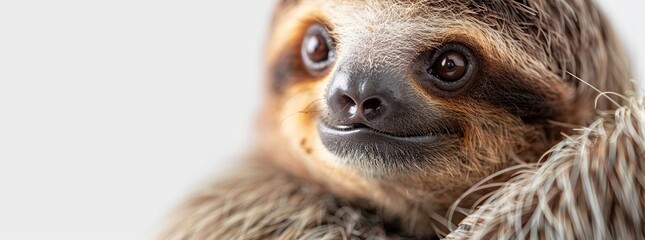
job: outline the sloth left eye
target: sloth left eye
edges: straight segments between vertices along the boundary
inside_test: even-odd
[[[333,62],[335,58],[335,50],[333,46],[332,41],[325,27],[320,24],[313,24],[308,29],[302,42],[301,54],[306,67],[309,72],[314,75],[318,75],[328,68]]]

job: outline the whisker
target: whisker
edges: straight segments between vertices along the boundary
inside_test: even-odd
[[[317,99],[312,101],[308,104],[301,110],[294,112],[281,119],[280,122],[281,125],[285,123],[288,119],[294,116],[301,114],[307,114],[319,112],[320,112],[324,111],[320,109],[315,109],[311,110],[309,109],[316,106],[315,103],[320,101],[325,99],[323,98],[319,99]]]
[[[602,91],[597,88],[588,82],[567,71],[566,73],[568,74],[577,80],[583,83],[591,88],[600,94],[598,97],[603,96],[610,101],[617,107],[620,107],[621,105],[613,99],[609,97]],[[600,98],[596,98],[595,105],[594,107],[597,108],[598,104],[598,99]]]

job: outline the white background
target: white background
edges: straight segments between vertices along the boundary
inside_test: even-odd
[[[85,0],[0,0],[0,239],[150,239],[164,215],[183,197],[201,183],[230,167],[246,150],[253,139],[252,128],[261,90],[261,51],[273,1],[135,0],[91,1]],[[645,77],[644,16],[642,0],[602,1],[625,39],[631,54],[639,62],[639,75]]]

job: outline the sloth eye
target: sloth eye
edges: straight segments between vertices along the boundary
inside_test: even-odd
[[[323,72],[335,61],[335,50],[328,32],[322,24],[313,24],[308,29],[303,39],[302,44],[301,54],[306,67],[309,72],[314,75],[317,75]]]
[[[433,86],[443,91],[456,91],[467,85],[472,80],[475,67],[475,59],[469,48],[461,44],[455,43],[447,43],[435,50],[430,56],[426,70],[429,78]]]
[[[454,51],[448,51],[450,52],[443,53],[436,61],[435,65],[429,69],[431,73],[434,73],[440,80],[448,82],[452,82],[456,81],[460,79],[464,76],[466,72],[467,62],[466,58],[458,52]]]

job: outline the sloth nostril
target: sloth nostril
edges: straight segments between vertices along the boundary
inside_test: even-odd
[[[366,100],[363,104],[363,108],[364,112],[373,111],[378,111],[381,107],[381,101],[377,98],[373,98]]]
[[[356,114],[357,110],[356,102],[350,97],[348,95],[344,95],[340,97],[340,102],[344,109],[346,109],[348,113],[353,116],[354,115]]]
[[[374,118],[381,114],[380,113],[382,109],[382,103],[380,99],[376,98],[372,98],[365,100],[362,104],[362,111],[365,118],[369,120]]]
[[[346,95],[344,95],[340,97],[340,101],[342,105],[356,105],[356,104],[352,98]]]

